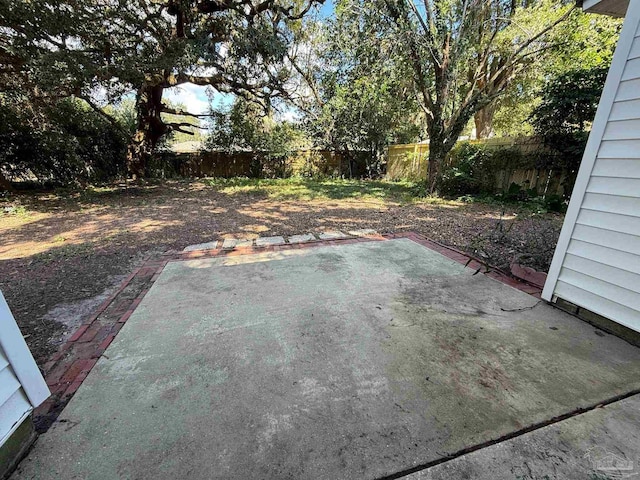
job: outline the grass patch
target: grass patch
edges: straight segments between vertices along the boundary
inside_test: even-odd
[[[416,184],[412,182],[394,182],[379,180],[357,180],[337,179],[317,180],[293,177],[288,179],[212,178],[204,180],[205,184],[223,193],[231,195],[242,193],[250,194],[276,200],[341,200],[346,199],[369,200],[388,200],[403,203],[413,202],[419,199],[416,195]]]
[[[51,248],[47,251],[36,254],[32,258],[34,262],[50,263],[51,262],[74,258],[81,256],[85,258],[93,254],[96,246],[91,241],[79,244],[67,244]],[[61,241],[57,239],[63,237],[55,237],[54,242],[59,243],[63,243],[64,239]]]
[[[28,217],[30,214],[29,210],[25,206],[21,205],[11,205],[0,208],[0,212],[4,215],[10,216],[14,216],[24,218]]]

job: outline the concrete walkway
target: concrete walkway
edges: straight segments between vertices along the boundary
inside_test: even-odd
[[[399,476],[492,442],[640,389],[640,350],[523,293],[464,267],[405,238],[389,241],[272,252],[169,263],[147,295],[50,430],[41,437],[16,474],[15,479],[92,478],[348,479]],[[500,475],[470,475],[474,478],[504,478]],[[629,417],[637,432],[638,415]],[[499,460],[508,463],[513,459],[504,454]],[[571,451],[559,451],[558,456],[571,456]]]
[[[626,478],[638,478],[640,472],[640,394],[631,397],[514,438],[479,450],[407,476],[405,480],[496,479],[535,479],[556,480],[569,479],[610,480]]]

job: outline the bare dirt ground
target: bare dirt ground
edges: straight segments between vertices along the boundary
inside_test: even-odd
[[[44,363],[61,341],[83,322],[135,266],[151,255],[225,237],[252,238],[259,236],[288,235],[337,229],[344,230],[371,228],[381,233],[415,231],[441,243],[459,248],[484,259],[491,265],[507,269],[513,260],[546,272],[564,219],[561,214],[539,213],[513,205],[460,202],[414,198],[415,189],[411,185],[380,182],[330,181],[205,181],[170,181],[126,188],[122,186],[65,193],[30,193],[7,197],[0,201],[0,286],[38,363]]]

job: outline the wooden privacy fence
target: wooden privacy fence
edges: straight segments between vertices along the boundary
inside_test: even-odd
[[[492,177],[489,182],[494,193],[505,192],[515,185],[527,190],[534,189],[540,194],[557,195],[570,195],[575,173],[564,169],[538,168],[533,159],[542,152],[546,152],[553,155],[538,137],[508,137],[482,140],[473,140],[457,142],[456,149],[464,143],[481,146],[490,151],[502,149],[517,149],[521,155],[511,165],[507,162],[503,168],[499,168],[492,172]],[[428,163],[429,145],[425,143],[414,144],[392,145],[388,147],[387,160],[387,178],[391,180],[411,180],[415,181],[426,179],[428,174]],[[524,165],[521,159],[528,156],[533,160]],[[445,166],[452,166],[454,161],[451,157],[445,162]]]
[[[155,169],[160,176],[167,176],[174,175],[188,177],[259,177],[263,176],[282,177],[292,175],[302,175],[349,176],[358,177],[366,174],[366,160],[363,152],[348,152],[348,154],[326,150],[306,149],[294,152],[286,158],[279,158],[269,157],[265,152],[223,152],[219,151],[209,152],[204,151],[188,153],[164,152],[158,153],[155,157]]]

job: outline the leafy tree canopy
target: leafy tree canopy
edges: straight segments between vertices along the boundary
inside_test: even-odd
[[[609,68],[622,24],[620,19],[599,15],[586,14],[579,10],[575,10],[566,21],[557,26],[552,32],[554,47],[545,54],[536,59],[536,63],[516,77],[503,96],[497,100],[495,117],[488,130],[494,130],[498,136],[532,134],[534,130],[529,118],[534,108],[538,105],[545,90],[545,83],[559,75],[575,70],[576,64],[585,71],[593,69],[598,71]]]
[[[20,0],[16,2],[2,2],[0,13],[0,53],[3,65],[2,76],[3,88],[26,86],[38,101],[64,96],[80,97],[101,114],[107,115],[101,107],[106,103],[117,103],[131,90],[136,92],[136,131],[129,146],[129,167],[132,174],[143,175],[146,159],[161,138],[171,131],[188,132],[186,122],[168,120],[163,114],[197,117],[198,115],[173,108],[162,101],[163,89],[187,83],[211,87],[218,91],[252,96],[266,102],[281,91],[288,72],[283,63],[293,28],[317,1],[281,0],[161,0],[117,0],[85,1]],[[108,117],[115,127],[115,119]]]
[[[206,143],[208,149],[232,152],[245,151],[260,152],[264,155],[276,158],[286,157],[294,150],[300,147],[304,141],[300,130],[293,123],[286,121],[276,121],[272,112],[266,113],[262,106],[239,97],[229,108],[222,108],[212,111],[210,130]]]
[[[547,81],[542,91],[542,101],[532,112],[532,121],[536,134],[540,135],[548,146],[560,153],[565,165],[575,170],[579,167],[588,136],[588,131],[595,116],[601,94],[609,68],[596,68],[586,69],[580,68],[561,73]]]
[[[416,139],[421,132],[418,106],[411,94],[411,83],[408,79],[408,71],[403,62],[394,56],[394,48],[392,40],[380,36],[379,16],[374,12],[369,15],[353,9],[345,1],[336,4],[336,18],[322,20],[308,19],[305,24],[306,28],[296,39],[295,48],[290,50],[288,59],[297,73],[296,82],[286,97],[303,112],[308,133],[319,147],[340,151],[347,155],[351,152],[369,152],[369,173],[373,174],[379,167],[375,164],[380,162],[385,147],[390,143],[408,142]]]

